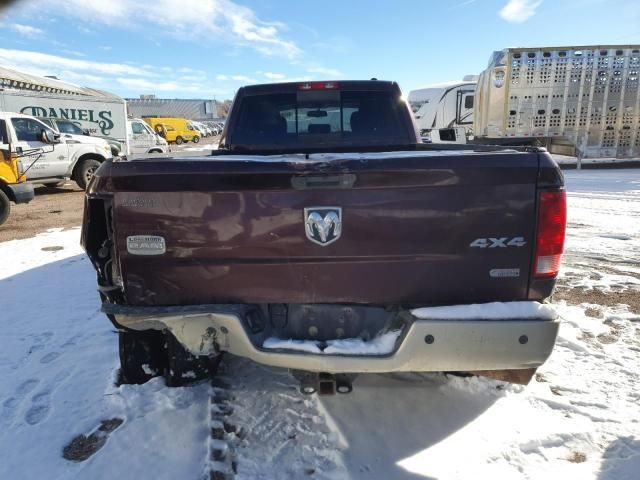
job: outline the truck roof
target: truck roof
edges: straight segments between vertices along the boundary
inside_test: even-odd
[[[335,84],[339,90],[364,90],[379,91],[399,89],[397,82],[392,81],[370,80],[347,80],[343,81],[329,80],[315,80],[311,81],[260,84],[249,85],[241,87],[238,91],[238,97],[240,94],[247,95],[255,95],[273,93],[294,93],[300,90],[302,85],[329,84]]]
[[[437,84],[429,85],[410,91],[408,95],[408,100],[411,102],[421,101],[432,98],[440,92],[467,85],[476,87],[477,81],[455,81],[445,82]]]

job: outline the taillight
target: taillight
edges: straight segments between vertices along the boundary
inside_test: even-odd
[[[564,245],[566,224],[566,191],[541,191],[539,195],[539,199],[534,276],[538,278],[546,278],[555,277],[558,273]]]
[[[298,85],[298,90],[333,90],[339,88],[339,84],[336,82],[305,82]]]

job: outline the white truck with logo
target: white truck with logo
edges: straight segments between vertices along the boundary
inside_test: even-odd
[[[69,179],[73,179],[81,188],[85,189],[93,175],[102,162],[112,157],[110,146],[105,140],[82,135],[64,134],[60,135],[40,120],[29,115],[7,112],[0,112],[0,119],[5,120],[9,138],[13,139],[10,146],[19,154],[28,151],[36,151],[22,160],[23,169],[30,181],[46,185],[56,185]],[[45,148],[47,146],[42,140],[42,130],[46,130],[51,138],[60,136],[60,143],[56,145],[55,149]],[[0,149],[10,147],[0,143]]]

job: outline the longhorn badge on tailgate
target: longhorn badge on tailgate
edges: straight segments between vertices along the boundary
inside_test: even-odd
[[[307,238],[318,245],[325,246],[334,242],[340,238],[342,231],[342,207],[311,207],[304,209],[305,229]]]

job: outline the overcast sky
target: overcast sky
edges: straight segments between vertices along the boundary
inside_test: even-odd
[[[466,74],[477,74],[485,67],[492,51],[511,46],[539,46],[640,43],[640,0],[456,0],[452,1],[404,0],[334,0],[312,1],[288,0],[237,1],[223,0],[25,0],[14,2],[0,12],[0,62],[2,66],[43,75],[55,75],[64,80],[130,97],[151,93],[167,98],[230,98],[242,84],[311,79],[364,79],[373,77],[397,80],[405,92],[417,87],[461,78]]]

